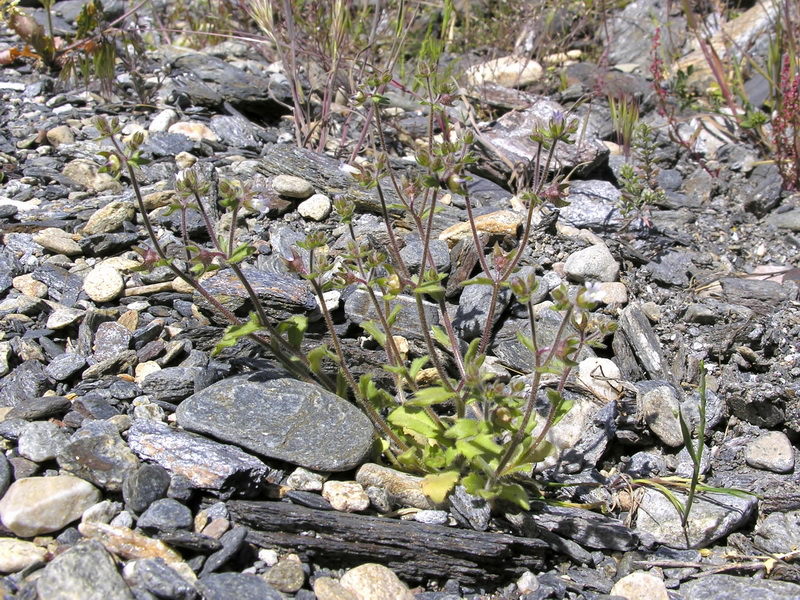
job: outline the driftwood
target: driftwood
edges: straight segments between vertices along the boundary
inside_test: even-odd
[[[255,501],[228,501],[227,505],[234,522],[249,527],[248,540],[256,546],[292,550],[305,559],[330,568],[349,567],[368,562],[385,564],[407,582],[420,582],[432,579],[442,580],[452,577],[465,584],[475,584],[506,580],[528,569],[536,571],[544,567],[544,555],[548,545],[541,540],[498,533],[491,533],[331,511],[321,511],[283,502]]]

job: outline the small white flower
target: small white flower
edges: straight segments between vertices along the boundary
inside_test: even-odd
[[[596,303],[603,302],[607,294],[599,282],[591,281],[586,283],[586,290],[584,294],[584,299],[589,302]]]
[[[361,170],[353,165],[347,163],[343,163],[339,165],[339,170],[344,173],[354,176],[361,174]]]

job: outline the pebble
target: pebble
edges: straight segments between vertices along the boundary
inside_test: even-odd
[[[620,596],[629,600],[669,600],[669,596],[664,581],[656,576],[644,572],[638,571],[625,576],[618,580],[611,589],[611,595]]]
[[[69,445],[69,439],[62,429],[54,423],[49,421],[36,421],[30,423],[21,433],[18,440],[18,450],[20,455],[32,461],[39,463],[53,459]]]
[[[84,253],[81,247],[72,235],[60,229],[51,227],[42,230],[33,236],[33,240],[45,249],[56,254],[62,254],[66,256],[79,256]]]
[[[475,218],[475,225],[479,233],[516,238],[519,230],[522,225],[522,216],[514,211],[497,211],[489,214],[479,216]],[[461,239],[472,236],[472,229],[468,222],[450,226],[439,235],[439,239],[446,241],[451,248]]]
[[[123,575],[127,582],[145,590],[158,598],[167,598],[173,600],[193,600],[196,596],[196,592],[192,584],[181,576],[177,571],[158,559],[139,559],[131,561],[124,566]]]
[[[135,214],[134,206],[131,202],[123,201],[112,201],[107,204],[95,212],[89,219],[83,228],[83,235],[89,235],[110,233],[120,229],[125,221],[133,221]]]
[[[370,500],[363,487],[358,483],[354,481],[338,481],[333,480],[324,482],[322,493],[323,498],[329,502],[334,510],[345,512],[360,512],[366,510],[370,504]]]
[[[666,382],[650,381],[645,381],[637,384],[637,402],[641,408],[644,419],[651,431],[665,444],[671,447],[681,446],[684,442],[679,421],[677,414],[680,409],[680,402],[677,390],[670,384]]]
[[[484,63],[470,67],[466,70],[465,74],[469,83],[477,86],[488,82],[492,82],[507,88],[525,87],[539,80],[544,75],[544,69],[538,62],[523,56],[511,55],[488,61]]]
[[[293,489],[301,491],[321,491],[328,476],[327,474],[315,472],[298,466],[287,478],[286,484]]]
[[[31,273],[12,278],[12,285],[15,289],[28,296],[40,298],[45,298],[48,293],[48,285],[34,279]]]
[[[393,571],[382,565],[374,563],[367,563],[351,569],[344,574],[340,580],[341,587],[353,593],[358,600],[414,600],[414,596],[409,589],[397,576]]]
[[[597,244],[570,254],[564,265],[564,269],[567,275],[573,280],[581,283],[589,281],[610,282],[616,281],[619,276],[619,265],[605,244]]]
[[[272,587],[262,578],[255,575],[244,573],[219,573],[203,577],[197,582],[196,587],[204,600],[230,600],[234,598],[260,600],[283,600],[283,595]]]
[[[31,542],[10,538],[0,538],[0,573],[15,573],[31,566],[44,563],[47,553],[46,549]]]
[[[120,600],[133,600],[133,596],[125,582],[117,570],[115,561],[99,541],[90,540],[80,542],[57,557],[45,567],[36,581],[35,586],[39,598],[46,598],[54,600],[87,599]]]
[[[344,588],[339,582],[332,578],[328,577],[317,577],[313,583],[313,590],[318,600],[361,600],[356,594]]]
[[[47,131],[46,136],[47,140],[53,147],[57,148],[64,144],[73,144],[75,141],[74,133],[70,127],[65,125],[61,125],[52,128]]]
[[[763,600],[796,600],[800,595],[800,585],[786,581],[759,579],[750,576],[746,577],[739,577],[721,574],[713,574],[708,576],[695,579],[684,584],[680,589],[684,600],[729,600],[733,598],[757,598]]]
[[[216,133],[203,123],[188,121],[190,122],[177,122],[168,127],[168,133],[179,133],[197,142],[205,141],[216,142],[220,140]]]
[[[165,497],[170,483],[169,473],[162,466],[155,464],[143,464],[135,471],[126,477],[123,483],[122,490],[123,498],[128,509],[137,514],[141,514],[154,502]]]
[[[193,524],[192,514],[190,509],[174,499],[168,498],[162,498],[153,502],[141,515],[137,523],[138,527],[144,530],[155,530],[165,532],[171,532],[177,530],[187,530],[191,528]]]
[[[68,163],[62,171],[62,174],[71,179],[76,183],[94,192],[100,192],[109,191],[119,193],[122,189],[122,184],[111,175],[107,173],[100,172],[98,165],[96,163],[82,159],[77,159]]]
[[[91,300],[99,303],[110,302],[117,299],[122,295],[125,285],[122,275],[114,268],[110,266],[102,264],[96,267],[89,273],[84,281],[83,289]]]
[[[161,111],[153,117],[152,121],[148,127],[148,131],[152,133],[157,132],[166,132],[171,126],[179,121],[179,116],[176,111],[170,108],[168,108]]]
[[[407,474],[372,463],[366,463],[358,469],[355,480],[365,488],[372,486],[384,489],[392,500],[403,506],[408,506],[423,509],[431,509],[435,508],[431,500],[423,493],[421,485],[422,478]]]
[[[619,398],[623,390],[619,382],[623,379],[618,366],[610,359],[591,357],[583,360],[579,364],[576,378],[579,384],[604,403],[615,401]]]
[[[273,587],[281,592],[290,593],[295,593],[302,588],[305,582],[305,574],[302,563],[296,555],[288,556],[272,566],[264,575],[264,579]]]
[[[307,181],[299,177],[288,175],[279,175],[273,178],[272,183],[273,189],[280,195],[290,198],[306,199],[312,196],[313,192],[313,186]]]
[[[304,218],[318,222],[324,221],[330,214],[332,209],[332,201],[328,196],[321,194],[313,194],[312,196],[300,203],[297,207],[298,213]]]
[[[751,467],[779,473],[790,473],[794,471],[795,463],[795,454],[793,445],[784,432],[775,431],[766,434],[751,442],[745,447],[745,460]]]
[[[0,501],[0,521],[18,537],[30,537],[59,530],[70,523],[79,519],[84,511],[98,502],[101,498],[100,491],[87,481],[71,475],[61,475],[50,477],[30,477],[14,481]]]

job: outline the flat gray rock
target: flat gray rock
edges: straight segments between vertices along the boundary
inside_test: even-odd
[[[761,600],[793,600],[800,597],[800,586],[796,584],[782,581],[768,580],[758,580],[751,577],[738,577],[721,574],[715,574],[688,582],[681,587],[682,596],[686,600],[728,600],[732,598],[757,598]]]
[[[339,397],[316,386],[291,379],[276,379],[261,381],[252,376],[239,376],[221,381],[186,399],[176,410],[178,422],[185,429],[209,435],[260,455],[285,461],[314,470],[327,471],[343,471],[356,467],[365,461],[372,445],[373,428],[368,418],[354,406]]]

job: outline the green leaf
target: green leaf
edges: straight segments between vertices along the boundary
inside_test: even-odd
[[[480,432],[479,422],[473,419],[461,418],[463,419],[457,419],[454,425],[447,429],[447,430],[444,434],[446,438],[461,439],[468,438],[479,434]]]
[[[476,495],[479,491],[483,490],[486,484],[486,479],[477,473],[473,472],[461,479],[461,484],[464,485],[465,489],[469,494]]]
[[[381,347],[385,347],[386,343],[386,336],[376,323],[373,321],[365,321],[361,323],[362,329],[375,339]]]
[[[227,262],[230,264],[235,264],[240,262],[244,260],[249,256],[255,252],[255,248],[251,245],[247,244],[242,244],[228,257]]]
[[[500,485],[498,496],[516,504],[525,510],[529,510],[530,508],[528,495],[524,488],[518,484],[511,484],[505,483]]]
[[[478,276],[471,279],[467,280],[461,282],[460,285],[464,287],[471,285],[482,285],[493,286],[495,282],[491,279],[487,277],[482,276]]]
[[[278,327],[279,332],[286,335],[287,341],[296,349],[300,349],[306,331],[308,326],[308,319],[302,315],[295,315],[280,323]]]
[[[460,439],[456,441],[455,445],[459,452],[470,461],[479,456],[485,457],[486,454],[497,456],[503,451],[503,448],[494,442],[492,436],[484,433],[475,436],[468,440]]]
[[[402,308],[401,304],[396,304],[391,310],[389,315],[387,317],[387,322],[390,327],[393,326]]]
[[[417,358],[413,360],[411,365],[408,370],[409,376],[412,380],[415,380],[419,373],[430,360],[428,356],[423,356]]]
[[[212,352],[212,356],[216,356],[225,348],[231,347],[235,346],[239,339],[254,333],[261,329],[261,325],[259,324],[257,315],[251,312],[249,321],[239,325],[232,325],[227,328],[221,340],[216,345]]]
[[[383,389],[379,389],[374,383],[369,375],[365,374],[360,377],[359,384],[359,390],[362,396],[374,407],[379,410],[394,404],[394,400],[390,394]]]
[[[435,439],[440,433],[440,428],[426,412],[422,408],[404,405],[397,408],[390,413],[387,419],[392,425],[412,431],[421,435],[429,439]]]
[[[424,407],[445,402],[453,398],[456,393],[439,386],[435,386],[418,390],[415,394],[414,398],[406,402],[406,406],[419,407]]]
[[[432,332],[435,339],[440,345],[449,350],[452,350],[452,346],[449,337],[446,332],[442,327],[438,326],[432,326]]]
[[[307,353],[307,357],[312,370],[315,374],[319,374],[322,372],[321,365],[321,361],[328,356],[330,352],[326,346],[322,345],[312,349]]]
[[[460,474],[458,471],[448,471],[448,472],[425,475],[421,483],[421,487],[424,494],[437,504],[443,502],[459,480]]]

